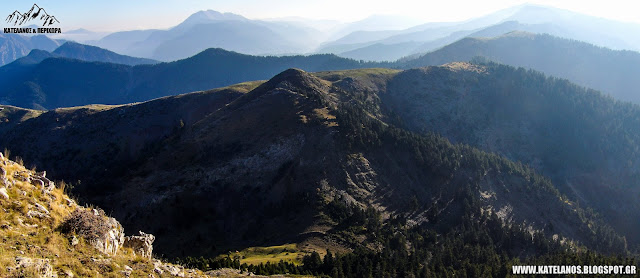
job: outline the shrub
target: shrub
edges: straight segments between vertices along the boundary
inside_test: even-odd
[[[97,216],[92,209],[88,209],[78,208],[62,223],[59,229],[62,233],[69,234],[76,234],[88,240],[92,240],[97,239],[109,231],[110,227],[108,223],[102,219],[104,212],[100,211]]]

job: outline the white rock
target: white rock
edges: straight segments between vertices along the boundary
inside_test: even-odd
[[[30,218],[37,218],[42,219],[49,218],[49,215],[42,213],[42,212],[30,210],[29,212],[28,210],[27,216]]]
[[[69,198],[67,198],[65,197],[64,199],[67,204],[67,206],[68,206],[72,207],[76,205],[75,201],[74,201]]]
[[[38,188],[44,188],[45,186],[44,181],[40,180],[42,179],[35,178],[33,179],[31,179],[31,184],[37,187]]]
[[[110,229],[103,235],[100,238],[90,241],[91,245],[93,246],[102,252],[109,255],[116,255],[119,249],[122,245],[124,240],[124,229],[118,221],[110,217],[105,220]]]
[[[75,245],[79,244],[79,239],[74,235],[71,240],[71,245],[73,246],[77,246]]]
[[[139,236],[129,236],[125,237],[123,246],[133,249],[134,253],[138,255],[147,258],[152,258],[153,245],[152,245],[155,240],[155,236],[151,234],[147,234],[139,230]]]
[[[5,187],[1,187],[3,188],[0,188],[0,197],[5,198],[3,199],[9,200],[9,198],[7,190]]]
[[[48,214],[46,215],[50,214],[48,210],[42,205],[38,203],[35,204],[36,209],[37,209],[43,213]]]
[[[121,272],[127,277],[129,277],[132,273],[133,269],[127,265],[124,266],[124,271]]]

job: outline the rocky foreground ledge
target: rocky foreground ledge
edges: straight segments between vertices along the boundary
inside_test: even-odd
[[[153,258],[153,248],[154,236],[140,231],[136,235],[126,236],[122,225],[115,219],[106,215],[101,209],[81,206],[64,193],[65,183],[55,183],[46,177],[46,172],[38,172],[26,169],[18,158],[16,163],[8,159],[0,152],[0,267],[0,277],[213,277],[197,270],[187,269],[181,266],[168,263]]]

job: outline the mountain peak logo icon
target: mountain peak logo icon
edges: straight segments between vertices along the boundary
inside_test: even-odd
[[[30,10],[25,13],[21,13],[16,10],[11,14],[6,17],[6,22],[11,23],[15,26],[24,24],[32,20],[39,20],[43,22],[42,26],[49,26],[55,23],[60,23],[55,16],[49,15],[44,8],[40,8],[37,4],[34,3]]]

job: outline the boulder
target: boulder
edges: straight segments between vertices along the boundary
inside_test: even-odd
[[[9,186],[9,182],[7,178],[7,171],[4,167],[0,167],[0,185]],[[5,163],[5,161],[0,160],[3,163]],[[0,165],[2,165],[1,163]]]
[[[184,267],[162,262],[158,260],[154,260],[153,262],[154,268],[154,272],[155,272],[160,275],[164,273],[176,277],[185,277],[185,274]]]
[[[0,198],[7,199],[5,200],[9,200],[9,196],[6,188],[5,187],[1,187],[3,188],[0,188]]]
[[[129,236],[125,237],[124,243],[123,247],[131,248],[135,254],[150,259],[152,256],[153,245],[152,245],[155,240],[155,236],[151,234],[147,234],[139,230],[139,235],[135,236]]]
[[[44,188],[45,186],[43,181],[37,178],[33,178],[35,179],[31,179],[31,184],[37,187],[38,188]]]
[[[31,181],[30,179],[31,184],[42,190],[46,193],[48,193],[54,190],[55,189],[55,185],[52,181],[45,177],[41,176],[33,175],[35,176],[31,176]]]

